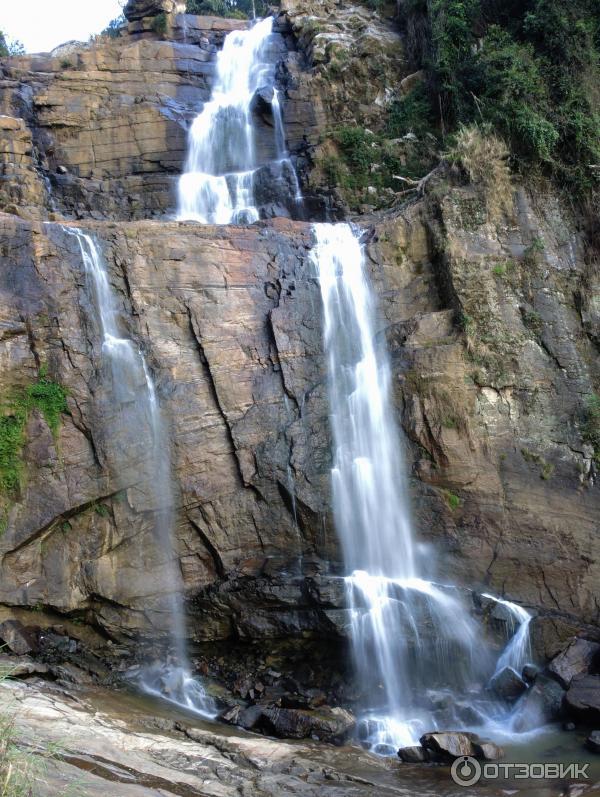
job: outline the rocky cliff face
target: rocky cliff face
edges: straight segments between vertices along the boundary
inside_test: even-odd
[[[67,409],[55,430],[39,407],[28,408],[22,445],[20,485],[3,490],[4,523],[0,541],[0,602],[83,616],[115,637],[161,631],[168,569],[152,537],[152,497],[142,492],[134,435],[110,400],[99,354],[99,338],[77,242],[57,222],[64,214],[75,218],[100,241],[128,333],[146,352],[170,426],[177,497],[177,541],[195,639],[269,639],[343,633],[346,621],[338,549],[329,506],[330,445],[322,353],[320,297],[309,255],[313,237],[308,223],[279,219],[245,228],[202,227],[163,220],[174,207],[174,186],[185,156],[185,125],[208,95],[215,48],[236,21],[173,17],[162,39],[149,19],[132,20],[127,36],[59,56],[15,57],[2,66],[0,134],[0,246],[2,305],[0,394],[5,418],[15,417],[18,396],[42,378],[65,388]],[[586,402],[598,384],[600,324],[597,277],[585,263],[577,222],[554,195],[516,187],[514,210],[491,222],[485,191],[442,171],[422,195],[396,212],[368,218],[370,269],[381,300],[381,331],[392,349],[398,411],[409,442],[416,525],[422,538],[436,547],[439,575],[525,602],[550,618],[539,624],[539,651],[551,654],[557,638],[599,620],[597,543],[600,502],[593,452],[584,432]],[[388,23],[358,7],[319,5],[288,6],[278,22],[288,141],[309,189],[309,206],[341,212],[337,196],[328,195],[314,166],[336,119],[376,120],[402,71],[401,39]]]

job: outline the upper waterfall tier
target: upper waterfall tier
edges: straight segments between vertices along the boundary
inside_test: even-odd
[[[211,97],[193,123],[189,132],[188,155],[184,173],[178,181],[178,219],[218,224],[251,223],[259,219],[261,212],[259,207],[272,203],[271,213],[261,215],[287,215],[285,208],[298,199],[298,185],[293,167],[286,152],[280,103],[275,83],[275,60],[271,51],[273,19],[267,18],[245,31],[234,31],[227,36],[217,58],[215,80]],[[261,157],[253,115],[259,107],[268,107],[272,122],[275,160],[265,160]]]

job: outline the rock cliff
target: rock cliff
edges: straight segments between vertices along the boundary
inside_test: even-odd
[[[174,187],[185,157],[186,125],[208,96],[215,52],[225,33],[244,22],[174,15],[163,33],[148,18],[133,18],[121,39],[97,41],[66,56],[23,56],[5,61],[0,82],[0,248],[2,305],[0,394],[5,419],[18,415],[18,397],[43,379],[66,390],[66,407],[55,429],[39,406],[29,407],[18,457],[22,464],[19,482],[4,488],[0,544],[0,601],[12,606],[40,607],[88,620],[115,638],[161,631],[168,568],[152,538],[152,497],[141,492],[134,438],[110,403],[100,371],[99,340],[77,242],[60,228],[60,218],[76,219],[100,241],[128,332],[147,355],[170,426],[177,497],[177,541],[193,635],[199,641],[343,635],[346,618],[339,582],[340,557],[329,507],[330,444],[322,352],[320,298],[310,259],[311,229],[305,222],[278,219],[243,228],[203,227],[164,220],[174,210]],[[597,555],[600,507],[594,451],[585,432],[586,404],[599,382],[600,317],[597,274],[586,264],[578,221],[552,191],[515,186],[514,205],[501,219],[491,220],[485,191],[445,169],[429,182],[427,190],[399,210],[366,217],[371,274],[381,301],[380,329],[392,349],[398,412],[409,441],[415,520],[421,537],[436,547],[440,575],[521,601],[541,612],[538,650],[551,656],[557,639],[599,620]],[[356,5],[288,4],[279,20],[277,45],[289,146],[307,189],[309,209],[342,214],[341,198],[320,179],[332,124],[357,118],[375,126],[404,69],[401,38],[390,23]]]

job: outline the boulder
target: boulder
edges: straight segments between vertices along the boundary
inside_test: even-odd
[[[536,665],[528,663],[523,667],[521,675],[524,680],[528,683],[533,683],[540,671]]]
[[[176,6],[181,5],[172,0],[129,0],[124,8],[123,12],[125,16],[129,21],[133,21],[141,19],[145,17],[152,17],[164,13],[169,14],[175,12]]]
[[[398,756],[404,763],[422,763],[429,760],[429,756],[428,751],[419,745],[415,745],[402,748],[398,750]]]
[[[28,657],[24,656],[16,657],[0,656],[0,678],[8,677],[13,678],[26,678],[33,675],[47,676],[50,675],[50,667],[46,664],[34,661]]]
[[[24,655],[35,651],[39,648],[35,632],[24,626],[18,620],[8,619],[0,624],[0,638],[9,649],[14,653],[18,655]]]
[[[354,715],[341,707],[331,708],[325,706],[316,711],[312,711],[274,707],[263,708],[262,713],[261,725],[278,737],[285,738],[313,738],[330,742],[338,742],[346,739],[355,726],[356,722]]]
[[[459,731],[447,731],[445,732],[432,732],[424,734],[419,740],[423,748],[429,753],[431,758],[438,760],[453,760],[462,756],[475,756],[475,747],[474,742],[478,741],[478,737],[474,733]]]
[[[574,639],[567,648],[552,660],[548,667],[550,674],[567,690],[573,679],[586,675],[590,672],[595,660],[600,654],[600,644],[583,639]]]
[[[590,724],[595,724],[600,723],[600,676],[596,675],[589,675],[581,678],[574,679],[565,697],[565,705],[568,712],[576,718]]]
[[[565,691],[557,681],[543,674],[539,674],[534,683],[527,691],[519,705],[518,714],[515,720],[515,728],[520,732],[530,730],[544,724],[560,719],[563,714],[563,702]]]
[[[247,730],[255,729],[260,723],[263,717],[263,711],[261,706],[254,705],[242,709],[237,716],[234,724]]]
[[[494,761],[499,760],[504,757],[504,750],[498,745],[488,740],[473,741],[473,747],[475,751],[475,757],[485,761]]]
[[[595,753],[600,753],[600,731],[594,731],[586,738],[586,745],[587,749]]]
[[[514,702],[528,689],[527,684],[523,678],[511,667],[504,667],[501,671],[493,676],[490,682],[490,686],[493,692],[500,698],[509,702]]]
[[[421,744],[428,758],[422,760],[450,761],[463,756],[470,756],[482,760],[492,761],[500,759],[505,755],[503,749],[489,740],[481,739],[474,733],[461,731],[447,731],[445,732],[434,732],[423,735],[420,739]],[[397,753],[402,759],[403,750],[410,750],[414,748],[404,748]]]

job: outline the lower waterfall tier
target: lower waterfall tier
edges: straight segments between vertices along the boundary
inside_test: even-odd
[[[179,565],[184,577],[192,637],[201,640],[287,638],[310,632],[323,637],[339,634],[346,622],[337,592],[318,579],[344,570],[330,512],[330,451],[319,289],[309,254],[314,242],[310,225],[281,219],[242,228],[149,222],[84,224],[103,244],[111,284],[128,323],[128,336],[141,346],[172,424]],[[370,275],[382,306],[378,326],[388,334],[397,416],[409,439],[410,488],[418,533],[439,552],[438,579],[471,586],[543,610],[533,640],[545,656],[557,652],[557,642],[597,617],[593,594],[599,573],[592,552],[600,498],[590,484],[590,456],[569,419],[579,417],[591,356],[584,330],[576,348],[553,336],[553,329],[584,329],[565,289],[566,272],[576,285],[576,266],[565,272],[568,253],[541,215],[536,221],[546,240],[546,277],[529,288],[543,326],[544,346],[516,306],[517,284],[500,282],[479,254],[526,241],[533,211],[525,196],[519,232],[495,239],[484,225],[467,239],[455,219],[466,189],[456,189],[440,208],[448,236],[445,261],[431,242],[437,220],[427,205],[417,203],[406,217],[380,222],[367,248]],[[12,461],[20,476],[2,495],[4,530],[0,538],[0,601],[14,606],[39,606],[87,617],[117,638],[143,629],[150,635],[165,625],[170,566],[151,544],[153,501],[139,486],[134,463],[117,478],[105,465],[125,455],[103,432],[115,425],[114,412],[97,370],[99,334],[92,327],[77,242],[57,225],[32,223],[0,215],[0,243],[4,371],[2,394],[6,416],[19,418],[19,395],[45,379],[66,389],[68,410],[52,429],[40,409],[29,410]],[[476,325],[486,323],[497,332],[487,341],[488,362],[474,367],[455,308],[458,301]],[[505,355],[506,377],[494,376],[493,365],[507,339],[519,356]]]

